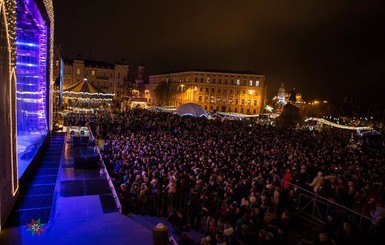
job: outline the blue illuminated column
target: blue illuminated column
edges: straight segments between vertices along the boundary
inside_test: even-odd
[[[17,81],[16,85],[17,121],[18,152],[19,164],[19,177],[28,165],[39,148],[48,131],[47,122],[47,103],[46,99],[47,91],[47,33],[48,35],[47,27],[37,6],[33,0],[17,0],[16,37],[16,46],[17,50],[16,65],[16,73]]]

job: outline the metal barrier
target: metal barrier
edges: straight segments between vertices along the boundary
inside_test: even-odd
[[[369,225],[372,219],[363,213],[364,210],[363,207],[360,213],[354,210],[350,209],[345,206],[333,201],[323,197],[315,193],[300,187],[284,180],[282,180],[282,184],[285,183],[290,185],[299,195],[297,209],[298,215],[306,216],[321,224],[324,224],[328,216],[332,211],[340,216],[347,218],[354,225],[358,228],[361,229],[364,222],[368,223]]]
[[[122,212],[122,207],[116,191],[114,186],[111,180],[111,178],[108,172],[106,167],[102,156],[98,146],[94,146],[94,148],[98,154],[100,158],[101,167],[100,169],[101,173],[104,173],[106,177],[108,183],[112,193],[113,194],[117,209],[120,212]],[[91,128],[89,128],[90,133],[91,137],[95,140]]]
[[[128,199],[126,204],[128,213],[135,213],[153,215],[160,217],[168,217],[177,209],[182,209],[187,211],[188,202],[188,198],[189,192],[177,192],[177,193],[170,195],[167,193],[146,195],[141,197],[141,196],[134,198]]]

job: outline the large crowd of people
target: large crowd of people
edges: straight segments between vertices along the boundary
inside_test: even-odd
[[[102,156],[116,187],[124,212],[150,212],[145,208],[150,196],[166,196],[170,201],[164,214],[174,224],[178,233],[191,228],[199,230],[205,234],[200,244],[285,244],[292,239],[291,234],[296,225],[295,215],[298,211],[299,194],[303,193],[337,205],[330,205],[325,222],[315,237],[311,234],[299,240],[297,244],[356,244],[364,238],[358,235],[362,233],[369,243],[384,243],[385,194],[384,190],[385,156],[383,152],[376,151],[364,152],[354,145],[351,132],[338,129],[326,128],[311,131],[307,129],[284,129],[266,125],[259,125],[253,120],[209,120],[205,118],[181,117],[168,113],[145,110],[132,110],[125,113],[112,115],[108,114],[100,115],[91,125],[96,133],[106,140]],[[188,201],[185,206],[176,208],[176,204],[172,200],[180,193],[187,193]],[[187,243],[188,239],[182,239],[180,243]],[[364,216],[351,215],[355,212]]]

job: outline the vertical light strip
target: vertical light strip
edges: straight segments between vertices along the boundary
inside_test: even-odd
[[[49,93],[47,94],[49,97],[49,124],[48,126],[49,130],[52,130],[53,122],[53,93],[52,93],[54,81],[53,74],[53,68],[54,46],[54,12],[52,0],[43,0],[49,19],[50,23],[49,28],[49,36],[50,34],[49,41],[49,55],[50,53],[49,62],[49,77],[47,78],[49,82],[49,85],[47,89],[49,89]]]
[[[9,63],[8,66],[8,71],[10,72],[8,80],[9,86],[8,96],[9,98],[9,115],[8,115],[10,127],[10,133],[9,137],[10,143],[10,153],[11,175],[12,195],[15,196],[17,192],[19,187],[18,176],[18,163],[17,158],[13,157],[17,155],[17,145],[14,150],[15,143],[13,138],[14,136],[14,128],[13,120],[16,116],[14,115],[13,110],[15,103],[12,103],[12,98],[16,99],[15,98],[15,89],[13,90],[15,83],[12,82],[17,80],[11,78],[15,78],[15,50],[12,50],[11,46],[15,41],[15,4],[14,0],[9,0],[6,2],[1,2],[1,7],[4,11],[4,18],[6,37],[7,38],[8,58]],[[9,29],[13,30],[10,34]],[[15,174],[15,167],[16,169],[16,177]],[[5,4],[9,7],[7,9]],[[7,18],[11,19],[9,22]],[[14,161],[16,158],[16,162]]]
[[[13,157],[18,155],[17,154],[18,150],[16,142],[14,140],[14,135],[17,133],[13,131],[14,129],[13,123],[12,112],[16,112],[16,92],[16,73],[15,69],[12,69],[10,79],[10,98],[10,111],[11,117],[10,124],[11,128],[10,133],[11,156],[12,176],[12,184],[13,196],[15,196],[16,195],[19,188],[18,167],[18,157]],[[14,176],[14,171],[13,167],[15,166],[16,168],[16,176]],[[16,126],[17,124],[17,119],[16,115],[14,115],[15,120]],[[16,163],[13,163],[15,159]],[[13,102],[12,98],[14,98]],[[16,182],[16,186],[15,188],[15,184]]]

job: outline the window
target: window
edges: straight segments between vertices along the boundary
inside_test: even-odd
[[[243,104],[244,106],[244,102],[245,102],[243,98],[241,101],[242,106]]]
[[[234,108],[234,112],[237,113],[238,112],[238,108]]]
[[[222,83],[221,79],[219,79],[218,82],[220,85]]]
[[[203,92],[203,87],[200,87],[200,92]]]
[[[224,82],[224,84],[227,84],[227,79],[225,79]]]
[[[221,89],[219,87],[217,90],[218,93],[221,93]]]
[[[208,97],[206,95],[205,100],[206,103],[208,101]]]
[[[240,84],[240,79],[237,79],[236,84],[237,85],[239,86]]]
[[[76,74],[78,75],[82,75],[81,74],[80,68],[77,68],[76,70]]]
[[[201,78],[200,82],[203,83],[203,78]]]
[[[211,92],[214,93],[215,93],[215,88],[211,88]]]
[[[198,100],[201,101],[202,101],[202,96],[199,96]]]
[[[215,78],[213,78],[212,81],[213,84],[215,84]]]
[[[233,89],[230,89],[230,94],[233,94]]]
[[[118,71],[117,76],[117,78],[120,79],[120,73]]]
[[[259,80],[256,80],[255,82],[255,86],[257,86],[258,88],[259,84]]]
[[[239,100],[237,98],[235,101],[236,106],[237,105],[238,105]]]
[[[195,78],[195,83],[199,82],[198,81],[198,78]]]
[[[209,93],[209,88],[206,88],[206,93]]]
[[[239,112],[243,114],[243,110],[244,111],[242,107],[240,110],[241,111]]]
[[[248,105],[252,104],[251,103],[251,100],[248,100]]]
[[[251,79],[249,82],[249,86],[253,86],[253,81]]]
[[[257,100],[254,100],[254,106],[258,105],[257,104]]]
[[[239,95],[239,89],[236,89],[236,95]]]
[[[91,76],[95,76],[95,71],[93,69],[91,72]]]
[[[245,94],[245,90],[242,90],[242,94]]]

